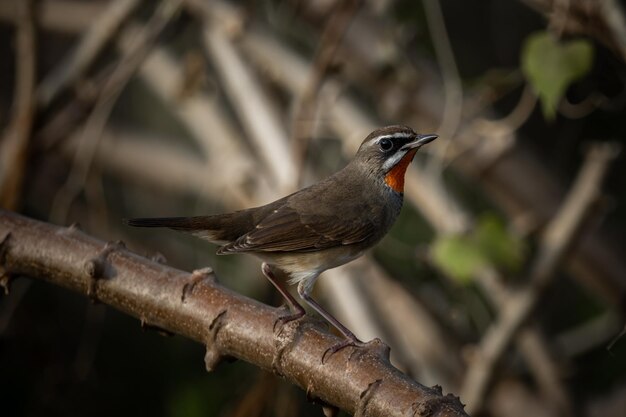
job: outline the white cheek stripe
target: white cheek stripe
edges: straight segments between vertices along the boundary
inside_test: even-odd
[[[387,159],[384,163],[382,167],[385,172],[389,171],[393,166],[394,166],[406,155],[407,151],[404,151],[398,150],[393,156]]]

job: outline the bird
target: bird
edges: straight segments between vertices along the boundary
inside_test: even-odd
[[[262,259],[262,272],[287,301],[291,308],[291,314],[278,318],[283,323],[302,318],[306,314],[304,309],[277,276],[276,268],[288,277],[287,284],[296,285],[299,297],[340,332],[345,338],[331,349],[335,352],[347,346],[367,346],[311,296],[314,284],[322,272],[347,263],[359,257],[378,242],[390,229],[400,212],[403,201],[405,173],[419,148],[437,138],[437,134],[419,134],[409,127],[401,125],[393,125],[374,130],[363,140],[354,157],[344,168],[319,182],[265,205],[222,214],[188,217],[137,218],[127,220],[127,225],[139,227],[163,227],[185,232],[219,245],[217,255],[250,254]]]

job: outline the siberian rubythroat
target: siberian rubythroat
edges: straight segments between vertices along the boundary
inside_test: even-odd
[[[294,313],[281,319],[284,323],[304,316],[305,310],[291,295],[274,274],[273,267],[281,270],[289,277],[288,284],[297,284],[297,291],[301,298],[341,332],[347,339],[333,350],[350,345],[365,345],[355,335],[314,300],[311,296],[313,285],[322,272],[349,262],[377,243],[389,230],[399,213],[403,202],[404,175],[419,148],[437,138],[435,134],[417,134],[407,126],[388,126],[374,131],[365,138],[352,161],[335,174],[315,184],[266,205],[223,214],[191,217],[142,218],[128,220],[128,225],[143,227],[165,227],[186,232],[220,245],[217,254],[249,253],[264,260],[262,267],[263,273],[288,301]]]

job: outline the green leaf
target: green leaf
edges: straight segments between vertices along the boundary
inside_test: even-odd
[[[545,30],[528,36],[524,45],[521,58],[523,72],[541,101],[544,117],[550,120],[554,119],[557,106],[570,84],[586,75],[590,70],[592,66],[594,51],[592,44],[588,41],[583,39],[565,42],[558,40]]]
[[[465,283],[469,282],[478,269],[484,265],[486,260],[478,247],[470,237],[458,235],[444,235],[438,237],[431,247],[432,259],[435,264],[445,273],[453,278]]]
[[[509,233],[504,222],[494,215],[488,214],[481,217],[472,233],[467,235],[440,235],[431,246],[431,259],[438,268],[447,275],[463,283],[469,283],[478,270],[490,264],[497,268],[501,268],[516,272],[521,266],[524,258],[525,250],[524,242],[520,239]]]
[[[511,271],[517,271],[522,265],[524,254],[524,245],[522,240],[509,233],[503,221],[493,215],[484,215],[481,218],[474,232],[473,237],[483,256],[496,266],[505,268]]]

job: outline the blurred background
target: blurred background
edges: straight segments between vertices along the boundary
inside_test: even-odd
[[[121,222],[129,217],[209,214],[264,204],[342,168],[371,129],[390,124],[407,124],[422,133],[438,132],[440,139],[421,150],[407,175],[404,211],[389,235],[364,258],[322,275],[314,294],[363,340],[380,337],[391,346],[393,363],[422,383],[459,395],[472,416],[626,416],[626,340],[620,337],[626,314],[626,165],[621,150],[626,130],[626,6],[617,0],[422,0],[287,0],[247,1],[159,0],[0,0],[0,205],[61,226],[78,222],[86,232],[103,240],[123,240],[131,249],[186,270],[212,265],[221,284],[271,305],[283,302],[262,276],[258,260],[243,256],[215,257],[215,247],[196,238],[165,230],[132,230]],[[304,392],[242,361],[224,365],[210,375],[204,370],[202,345],[141,329],[138,321],[65,290],[24,278],[14,282],[9,293],[0,297],[0,414],[4,416],[318,416],[321,407],[308,403]]]

